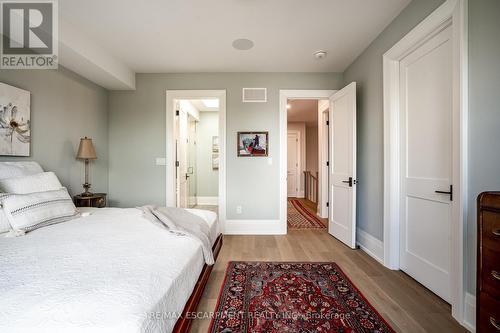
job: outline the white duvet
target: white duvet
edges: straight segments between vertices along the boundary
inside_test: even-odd
[[[176,320],[175,315],[181,312],[194,287],[204,263],[201,247],[199,243],[189,238],[176,236],[143,218],[139,209],[106,208],[92,211],[91,215],[37,230],[18,238],[0,238],[0,332],[121,332],[171,332]],[[210,212],[192,211],[205,219],[216,230],[214,214]],[[217,235],[217,231],[212,231],[212,235]]]

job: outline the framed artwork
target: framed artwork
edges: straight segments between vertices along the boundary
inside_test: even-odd
[[[20,89],[0,82],[0,155],[7,156],[30,156],[31,129],[30,122],[30,92],[22,89]]]
[[[214,170],[218,170],[219,168],[219,140],[218,136],[213,136],[212,139],[212,169]]]
[[[219,153],[213,153],[212,156],[212,169],[214,170],[218,170],[219,168]]]
[[[251,157],[268,156],[268,132],[237,132],[238,152],[238,157]]]

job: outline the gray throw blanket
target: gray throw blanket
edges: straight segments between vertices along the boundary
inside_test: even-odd
[[[211,247],[211,242],[209,237],[210,233],[210,229],[207,223],[202,218],[187,211],[185,209],[172,207],[160,207],[149,205],[141,208],[147,218],[153,222],[159,224],[172,233],[183,236],[187,236],[199,241],[201,245],[206,265],[214,265],[214,260],[213,253]]]

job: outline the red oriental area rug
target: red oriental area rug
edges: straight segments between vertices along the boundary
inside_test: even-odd
[[[287,220],[288,228],[293,229],[308,229],[315,228],[313,229],[322,228],[326,228],[326,226],[316,215],[312,213],[305,207],[302,204],[299,200],[295,199],[288,199]]]
[[[385,333],[394,331],[370,304],[335,263],[291,262],[229,262],[223,286],[220,293],[215,316],[211,324],[209,332],[229,332],[233,333],[254,332],[258,333],[303,332],[336,332],[341,333],[362,332]]]

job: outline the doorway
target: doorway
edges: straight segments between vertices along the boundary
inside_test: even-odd
[[[317,140],[315,150],[316,172],[312,175],[310,170],[302,170],[304,190],[302,199],[311,198],[316,202],[313,207],[313,216],[319,218],[318,213],[322,211],[318,208],[320,183],[326,183],[328,202],[328,232],[350,247],[355,249],[356,243],[356,111],[356,84],[352,83],[339,91],[310,91],[284,90],[280,91],[280,120],[281,152],[280,156],[281,174],[280,218],[284,231],[288,230],[289,192],[293,188],[288,181],[289,174],[296,174],[293,168],[301,163],[294,163],[295,155],[289,160],[289,140],[295,136],[289,134],[290,130],[296,131],[307,126],[295,124],[289,120],[294,120],[293,103],[297,101],[304,103],[308,100],[314,101],[315,130],[314,134]],[[319,120],[323,119],[325,110],[328,109],[328,139],[325,143],[324,129],[320,130]],[[324,162],[321,158],[325,158],[325,151],[328,152],[328,166],[326,174],[319,164]],[[328,108],[324,107],[325,103],[319,103],[320,100],[327,100]],[[298,189],[300,198],[301,187],[299,184]],[[292,184],[299,183],[292,179]],[[290,142],[293,148],[295,143]]]
[[[176,118],[174,131],[175,141],[176,171],[176,207],[187,208],[202,207],[213,210],[218,204],[219,139],[218,134],[219,120],[219,99],[180,99],[176,101]]]
[[[168,90],[166,94],[167,141],[166,162],[166,172],[167,176],[166,189],[166,202],[167,206],[190,208],[196,207],[215,210],[218,214],[222,232],[224,228],[225,218],[225,128],[226,95],[225,90],[210,91],[200,90],[188,90],[176,91]]]

